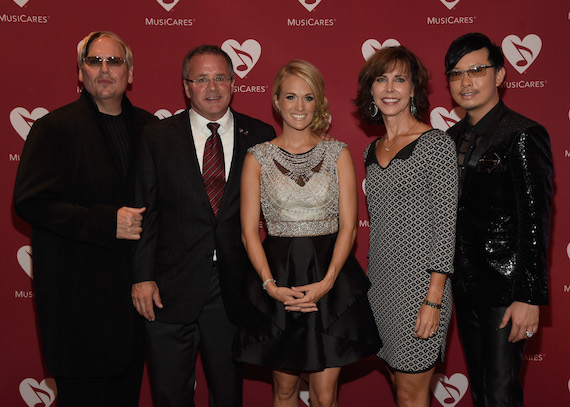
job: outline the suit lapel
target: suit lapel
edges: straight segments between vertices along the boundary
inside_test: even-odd
[[[465,190],[473,174],[476,170],[476,167],[480,159],[485,155],[493,141],[497,138],[496,133],[500,123],[506,113],[506,109],[499,109],[496,113],[492,120],[481,137],[469,160],[465,166],[465,178],[463,184],[462,190]],[[472,134],[471,136],[477,136]]]
[[[248,134],[248,130],[244,126],[244,122],[240,114],[232,110],[234,133],[234,145],[232,157],[232,162],[230,168],[230,172],[227,181],[218,216],[224,213],[224,208],[232,202],[236,195],[239,195],[239,191],[241,180],[241,171],[247,147],[244,137]]]

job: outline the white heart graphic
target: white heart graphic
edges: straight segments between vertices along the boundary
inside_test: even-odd
[[[153,114],[160,119],[168,118],[169,117],[173,116],[173,115],[170,111],[166,109],[159,109]],[[179,109],[173,114],[178,114],[184,111],[186,109]]]
[[[528,34],[522,41],[517,35],[509,35],[503,39],[501,46],[505,56],[511,65],[521,74],[527,69],[528,69],[537,57],[541,50],[542,46],[542,42],[539,36],[534,34]]]
[[[468,380],[466,376],[460,373],[455,373],[449,379],[445,374],[437,373],[432,377],[431,384],[431,391],[443,407],[453,407],[460,401],[467,391],[468,385]]]
[[[33,279],[32,260],[32,249],[30,245],[25,245],[20,248],[17,253],[17,259],[21,267],[29,277]]]
[[[246,40],[240,45],[235,39],[228,39],[220,47],[231,57],[234,68],[234,72],[242,79],[248,74],[258,61],[261,55],[261,46],[256,40],[250,39]]]
[[[17,132],[23,140],[26,140],[31,127],[36,120],[46,115],[49,111],[42,107],[35,108],[31,113],[23,107],[16,107],[11,111],[10,116],[10,121],[13,127]]]
[[[445,0],[440,0],[442,4],[443,4],[450,10],[458,3],[459,3],[460,0],[449,1]]]
[[[299,0],[300,3],[310,12],[311,12],[319,5],[322,0]]]
[[[450,111],[443,107],[436,107],[431,111],[430,116],[430,122],[432,127],[445,131],[451,127],[465,116],[465,110],[459,107],[454,108]]]
[[[48,407],[55,401],[57,394],[57,390],[55,380],[52,378],[47,378],[38,383],[34,378],[26,378],[20,383],[19,387],[20,395],[29,407],[34,407],[41,405]]]
[[[570,260],[570,242],[567,246],[567,254]]]
[[[22,7],[30,0],[14,0],[15,3],[21,7]]]
[[[176,6],[176,4],[181,0],[156,0],[165,10],[169,12],[172,8]]]
[[[367,60],[378,50],[383,47],[392,46],[397,46],[402,45],[395,39],[388,39],[383,42],[385,43],[381,43],[375,39],[368,39],[362,44],[361,49],[362,54],[365,60]]]
[[[310,398],[309,391],[300,391],[299,393],[299,397],[306,406],[310,406],[309,399]]]

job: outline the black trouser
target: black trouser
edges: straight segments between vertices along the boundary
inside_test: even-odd
[[[148,358],[152,392],[155,407],[187,407],[194,406],[195,364],[199,349],[209,391],[210,407],[242,407],[242,364],[232,361],[232,346],[235,327],[227,317],[221,296],[217,271],[214,267],[207,299],[201,314],[193,324],[173,324],[157,322],[146,322]]]
[[[143,338],[141,336],[134,345],[133,358],[129,366],[124,372],[118,375],[101,377],[72,378],[66,377],[55,377],[58,392],[57,397],[57,403],[58,407],[99,407],[103,406],[108,407],[137,407],[139,403],[140,390],[144,364]]]
[[[502,329],[498,329],[507,307],[493,307],[481,305],[467,300],[463,300],[457,295],[455,301],[457,324],[465,355],[474,407],[523,407],[523,391],[519,379],[525,344],[525,339],[511,344],[508,339],[512,325],[511,321]]]

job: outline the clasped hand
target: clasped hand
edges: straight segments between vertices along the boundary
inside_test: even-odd
[[[117,212],[117,222],[116,239],[139,240],[142,232],[142,222],[143,216],[142,214],[146,208],[134,208],[125,206],[120,208]]]
[[[307,313],[318,311],[317,303],[333,286],[329,286],[324,280],[319,282],[318,282],[296,287],[279,287],[275,285],[268,286],[267,291],[271,297],[283,303],[286,311],[291,311]]]

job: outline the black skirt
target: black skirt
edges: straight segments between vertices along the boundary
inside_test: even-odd
[[[318,371],[331,367],[340,367],[376,353],[381,344],[366,293],[371,284],[352,252],[339,274],[332,289],[318,301],[318,312],[305,313],[285,311],[285,306],[268,295],[262,288],[258,275],[252,270],[247,276],[245,286],[247,302],[234,345],[234,357],[239,361],[266,366],[275,369],[299,371]],[[279,286],[299,286],[323,280],[332,256],[337,234],[311,237],[267,237],[263,244],[272,274]]]

